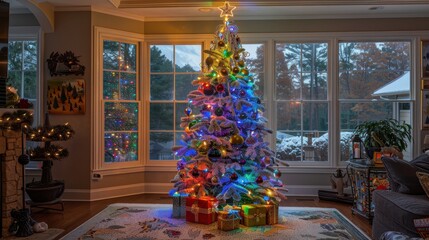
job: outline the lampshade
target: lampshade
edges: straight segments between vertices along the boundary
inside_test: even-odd
[[[425,134],[424,143],[425,145],[429,144],[429,134],[427,134],[426,136]]]

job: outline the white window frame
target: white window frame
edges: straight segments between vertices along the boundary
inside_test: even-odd
[[[91,120],[91,127],[92,131],[91,138],[91,174],[100,173],[107,175],[137,172],[144,170],[144,159],[143,155],[147,150],[144,144],[142,144],[142,138],[144,134],[145,124],[142,119],[146,116],[144,104],[141,103],[142,95],[142,87],[144,84],[142,77],[143,62],[142,59],[142,43],[144,40],[144,36],[140,34],[126,32],[99,27],[94,27],[93,58],[93,86],[94,90],[92,96],[91,106],[94,114]],[[106,163],[104,161],[105,148],[104,145],[104,104],[112,101],[106,101],[103,97],[103,49],[105,40],[136,44],[136,71],[137,75],[136,94],[136,100],[129,101],[125,100],[120,102],[137,102],[139,106],[138,109],[138,148],[137,161]]]
[[[176,171],[176,165],[178,160],[151,160],[150,158],[149,143],[150,145],[149,127],[150,119],[149,112],[151,100],[150,99],[150,45],[201,45],[203,50],[209,49],[210,45],[210,41],[211,35],[202,34],[188,35],[175,34],[173,35],[156,35],[146,36],[144,45],[145,53],[144,58],[147,63],[144,67],[144,79],[146,79],[147,84],[145,89],[146,91],[144,95],[147,98],[143,99],[145,105],[148,112],[145,121],[148,125],[146,129],[148,131],[144,135],[144,141],[147,148],[148,149],[144,158],[145,160],[145,165],[149,171]],[[175,104],[182,101],[173,100],[169,100],[164,102],[166,102]],[[207,56],[206,54],[202,53],[202,62]],[[175,119],[176,118],[175,111],[172,117]],[[175,133],[177,131],[172,131]]]
[[[264,101],[266,110],[264,115],[268,120],[267,127],[275,131],[269,138],[271,148],[275,150],[276,146],[276,105],[273,93],[275,89],[274,77],[275,47],[276,42],[326,42],[328,46],[328,95],[327,99],[328,105],[328,115],[329,121],[328,126],[329,140],[328,161],[308,162],[299,161],[295,163],[289,162],[291,166],[287,167],[280,166],[280,170],[285,172],[304,173],[330,173],[339,167],[345,167],[346,162],[340,162],[339,134],[340,136],[338,66],[338,43],[344,41],[411,41],[411,96],[409,101],[411,105],[412,123],[413,147],[412,152],[415,157],[420,150],[421,112],[421,102],[415,100],[422,98],[419,90],[420,72],[420,40],[429,38],[429,32],[425,31],[416,32],[412,31],[402,31],[398,32],[364,32],[356,33],[352,32],[330,33],[249,33],[239,34],[244,44],[265,43],[265,70]],[[148,126],[150,118],[149,113],[150,96],[149,55],[150,51],[149,46],[160,44],[197,44],[203,43],[203,50],[209,49],[212,34],[202,34],[143,35],[95,27],[94,48],[94,91],[92,104],[94,111],[92,123],[93,164],[97,166],[97,159],[104,155],[100,150],[100,141],[104,142],[101,133],[102,127],[98,123],[103,122],[103,113],[100,108],[100,94],[102,94],[102,82],[96,80],[100,79],[100,59],[102,55],[100,48],[96,43],[100,42],[101,36],[126,36],[141,41],[141,49],[139,53],[141,58],[140,65],[140,82],[143,86],[140,90],[141,112],[138,119],[144,121],[139,125],[139,139],[139,160],[143,161],[140,166],[129,169],[110,169],[111,174],[118,173],[141,171],[176,171],[176,160],[149,160],[149,134]],[[203,53],[203,60],[208,56]]]
[[[37,126],[41,123],[43,106],[44,98],[42,98],[43,94],[43,82],[40,80],[43,79],[41,68],[42,70],[44,65],[42,53],[44,44],[43,39],[43,33],[40,27],[36,26],[32,27],[21,27],[18,26],[14,27],[9,27],[9,41],[37,41],[37,50],[38,60],[36,74],[37,79],[36,90],[36,100],[33,106],[33,111],[32,109],[34,115],[33,126]]]

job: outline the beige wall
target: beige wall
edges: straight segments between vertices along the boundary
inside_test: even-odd
[[[84,76],[75,76],[75,75],[51,77],[46,64],[44,66],[42,84],[44,87],[44,96],[46,96],[46,83],[51,79],[70,79],[83,78],[85,82],[86,113],[82,115],[50,115],[50,121],[51,125],[63,124],[69,122],[76,133],[71,140],[64,142],[56,142],[53,144],[61,144],[69,150],[69,155],[67,158],[54,162],[53,171],[53,175],[55,179],[62,179],[65,181],[66,189],[90,189],[90,136],[91,130],[90,126],[91,114],[91,103],[90,105],[91,94],[91,12],[57,12],[55,15],[55,31],[52,33],[45,34],[44,55],[45,62],[52,52],[64,53],[66,51],[72,51],[76,56],[80,56],[80,64],[86,67]],[[43,105],[45,111],[47,111],[46,105]],[[45,97],[42,101],[46,101]]]

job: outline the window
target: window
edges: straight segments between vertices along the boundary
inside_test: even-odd
[[[138,83],[137,66],[137,44],[105,40],[103,50],[103,88],[104,110],[105,121],[104,124],[104,144],[105,152],[104,163],[126,162],[137,161],[138,157],[138,148],[139,126],[138,122],[139,104],[137,97],[137,87]]]
[[[319,161],[328,162],[328,110],[329,106],[327,98],[328,86],[327,72],[328,60],[328,43],[275,43],[275,83],[275,94],[274,99],[277,116],[276,121],[276,141],[277,157],[283,160],[291,161],[310,162]]]
[[[185,108],[189,107],[187,97],[188,93],[197,88],[192,85],[193,80],[197,79],[201,70],[202,48],[202,44],[197,45],[150,45],[150,108],[149,112],[150,116],[150,147],[150,160],[172,160],[175,158],[171,149],[173,145],[177,145],[180,141],[184,128],[180,126],[180,120],[184,115]]]
[[[411,60],[411,43],[408,41],[389,41],[383,42],[339,42],[339,68],[338,77],[339,81],[340,123],[341,138],[340,142],[341,156],[341,161],[346,161],[350,158],[349,143],[353,131],[356,125],[369,120],[378,120],[391,118],[411,124],[411,112],[410,108],[411,100],[410,86],[411,82],[410,76]],[[404,153],[405,159],[412,159],[411,149],[410,145],[408,151]]]

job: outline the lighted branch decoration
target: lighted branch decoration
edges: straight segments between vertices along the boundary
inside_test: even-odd
[[[42,126],[40,126],[36,128],[30,128],[26,126],[25,126],[23,130],[26,135],[27,135],[27,139],[31,141],[43,142],[56,141],[64,141],[68,140],[73,136],[75,132],[74,131],[68,123],[63,124],[65,125],[58,125],[50,127]]]
[[[28,153],[33,160],[40,159],[47,159],[58,160],[67,157],[69,153],[67,149],[62,148],[62,147],[57,145],[51,144],[51,145],[45,148],[46,147],[37,147],[28,151]]]
[[[16,130],[21,130],[22,127],[27,128],[32,124],[33,120],[33,115],[31,112],[24,110],[16,110],[18,111],[4,113],[0,118],[0,129],[11,130],[18,131]]]

